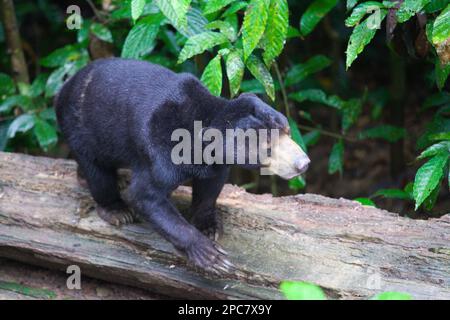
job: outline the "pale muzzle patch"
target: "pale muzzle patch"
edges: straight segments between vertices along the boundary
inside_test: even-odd
[[[283,135],[271,143],[272,147],[271,157],[267,158],[264,162],[264,166],[261,173],[264,174],[275,174],[286,180],[291,179],[302,174],[307,170],[310,160],[304,151],[287,135]]]

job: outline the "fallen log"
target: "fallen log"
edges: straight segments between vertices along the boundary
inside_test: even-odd
[[[0,153],[0,256],[36,265],[65,270],[70,265],[79,265],[82,275],[142,288],[167,296],[178,298],[265,299],[282,299],[278,286],[281,280],[298,280],[311,282],[322,286],[329,298],[350,299],[365,299],[385,290],[407,292],[417,299],[450,299],[450,215],[428,220],[411,220],[386,211],[361,205],[357,202],[309,194],[277,198],[267,195],[252,195],[237,187],[227,185],[218,201],[218,207],[224,223],[224,236],[218,241],[229,252],[230,260],[238,267],[235,273],[217,276],[194,268],[148,225],[142,223],[116,228],[100,220],[92,209],[95,206],[88,192],[76,183],[75,164],[72,160],[53,159],[8,153]],[[174,192],[173,199],[182,212],[189,206],[191,188],[181,187]]]

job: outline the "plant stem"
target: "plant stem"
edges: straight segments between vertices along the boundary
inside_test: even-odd
[[[25,60],[23,51],[16,17],[15,13],[14,4],[12,0],[1,0],[2,18],[3,23],[8,46],[8,50],[11,56],[11,63],[12,71],[14,78],[17,82],[29,83],[29,76],[27,66]]]
[[[283,101],[283,102],[285,109],[286,116],[289,118],[290,116],[289,105],[288,98],[286,92],[286,91],[277,62],[274,62],[274,67],[281,90]]]
[[[301,129],[308,131],[318,131],[322,134],[328,136],[339,139],[343,139],[350,142],[356,142],[359,140],[358,139],[333,132],[319,128],[298,124],[298,127]]]

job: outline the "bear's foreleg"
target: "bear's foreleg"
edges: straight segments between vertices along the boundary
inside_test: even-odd
[[[212,178],[200,179],[193,179],[193,196],[191,208],[192,216],[191,222],[202,232],[211,239],[216,240],[221,236],[223,231],[222,222],[216,211],[216,201],[227,179],[229,170],[225,167],[220,169],[220,170],[216,176]]]
[[[185,253],[190,261],[194,263],[195,265],[214,272],[228,272],[233,265],[227,260],[225,251],[216,243],[208,238],[193,226],[187,222],[170,201],[166,195],[157,188],[152,187],[151,179],[145,179],[146,174],[142,172],[138,174],[134,174],[130,185],[128,197],[133,208],[137,212],[145,219],[150,222],[155,229],[166,239],[172,243],[177,249]]]

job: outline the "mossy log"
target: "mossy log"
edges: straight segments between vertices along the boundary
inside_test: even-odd
[[[173,298],[272,299],[283,298],[278,289],[281,280],[307,281],[320,285],[331,299],[366,299],[382,291],[404,291],[419,299],[450,299],[450,214],[437,219],[416,220],[400,217],[396,214],[343,199],[334,199],[311,194],[275,198],[270,195],[254,195],[234,186],[226,185],[218,201],[218,208],[224,224],[224,236],[218,241],[229,253],[230,260],[236,265],[236,271],[230,274],[215,275],[194,268],[147,224],[142,223],[115,228],[97,217],[89,192],[77,184],[76,165],[73,161],[0,152],[0,256],[20,261],[65,271],[69,265],[78,265],[83,275],[142,288]],[[190,204],[190,187],[180,187],[173,193],[173,200],[183,213]]]

